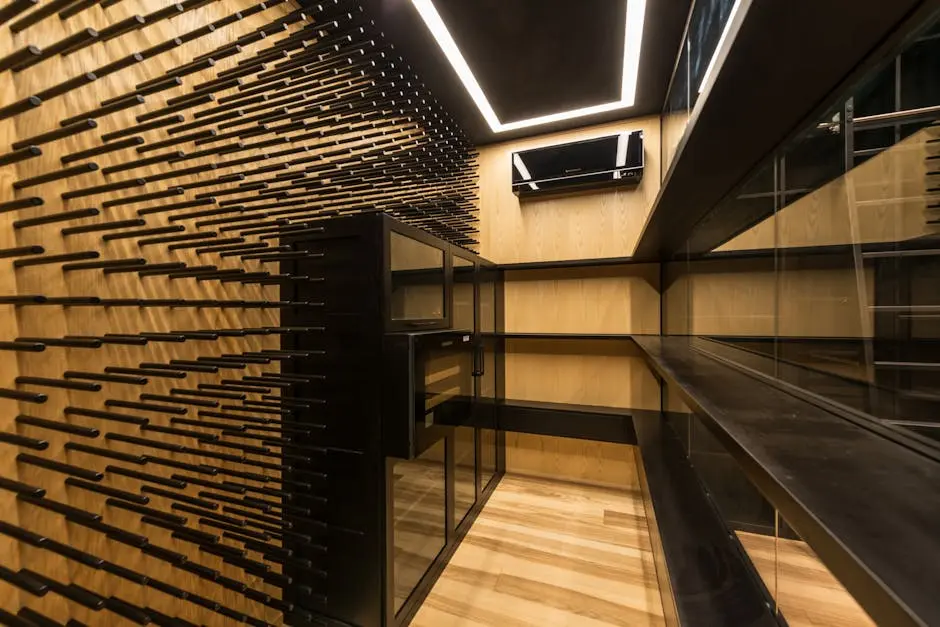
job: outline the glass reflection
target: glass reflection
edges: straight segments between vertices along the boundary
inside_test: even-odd
[[[394,591],[396,614],[446,544],[446,503],[445,462],[446,452],[445,441],[441,440],[414,460],[400,460],[395,462],[393,469]]]
[[[454,255],[453,260],[454,283],[453,290],[453,326],[454,330],[473,332],[474,328],[474,313],[475,309],[474,282],[475,271],[473,262]]]
[[[455,487],[455,525],[459,526],[476,501],[476,446],[475,431],[472,427],[462,426],[455,429],[453,437],[454,441]]]
[[[393,231],[390,238],[391,300],[391,316],[393,320],[416,320],[439,319],[444,318],[444,291],[445,287],[444,264],[444,251],[422,243]]]

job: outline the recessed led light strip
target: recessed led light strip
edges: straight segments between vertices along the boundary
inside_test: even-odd
[[[631,0],[627,2],[621,97],[618,101],[507,123],[501,123],[494,110],[431,0],[411,0],[494,134],[599,114],[632,107],[635,101],[646,9],[646,0]]]

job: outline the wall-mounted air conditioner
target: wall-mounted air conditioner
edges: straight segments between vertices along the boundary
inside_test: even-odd
[[[527,196],[545,193],[558,193],[570,190],[609,186],[636,186],[642,179],[645,162],[642,131],[627,131],[620,134],[512,153],[513,180],[513,192],[519,196]]]

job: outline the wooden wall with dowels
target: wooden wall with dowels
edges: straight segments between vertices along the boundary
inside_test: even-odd
[[[278,274],[280,261],[292,259],[291,242],[316,229],[316,218],[377,208],[467,247],[475,245],[473,149],[383,40],[353,0],[328,0],[304,10],[286,0],[13,0],[0,7],[0,264],[0,351],[0,448],[0,622],[6,624],[167,625],[280,624],[322,601],[310,580],[310,604],[285,602],[286,570],[317,566],[290,559],[282,546],[292,512],[303,512],[307,503],[284,495],[311,485],[282,475],[297,446],[280,422],[305,403],[290,400],[290,380],[279,373],[282,361],[304,359],[302,352],[281,350],[281,335],[309,330],[280,327],[280,311],[286,307],[315,310],[316,303],[279,301],[283,283],[316,279]]]

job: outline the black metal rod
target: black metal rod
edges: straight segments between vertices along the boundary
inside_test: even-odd
[[[61,54],[66,55],[75,50],[77,50],[97,40],[99,32],[92,28],[85,28],[48,46],[43,49],[43,57],[48,58],[52,56]],[[16,67],[14,71],[19,71],[29,66],[21,66]]]
[[[51,1],[32,12],[25,17],[10,25],[10,30],[15,34],[20,32],[44,19],[49,16],[65,8],[76,0],[51,0]]]
[[[133,15],[127,18],[109,26],[103,29],[99,33],[100,42],[106,42],[133,30],[141,28],[147,23],[146,19],[140,15]]]
[[[101,0],[79,0],[78,2],[58,12],[59,19],[64,21],[93,6]]]
[[[10,118],[37,107],[42,104],[42,99],[36,96],[30,96],[22,100],[13,103],[4,107],[0,107],[0,120],[4,120]],[[21,147],[28,145],[32,142],[25,142]],[[15,150],[17,145],[13,145]]]
[[[169,40],[153,46],[140,52],[146,60],[159,55],[183,44],[183,41],[178,37],[174,37]],[[138,93],[143,93],[143,91],[138,87]],[[157,85],[153,84],[150,87]],[[164,83],[158,83],[162,85]]]
[[[182,489],[188,485],[185,482],[166,478],[149,473],[128,469],[121,466],[109,465],[104,470],[110,474],[115,474],[136,479],[142,481],[175,488]]]
[[[149,423],[149,419],[115,412],[77,407],[66,407],[64,411],[65,415],[75,415],[112,421],[129,424],[144,425]]]
[[[83,437],[96,438],[101,434],[98,429],[76,425],[25,415],[20,415],[15,418],[15,423],[53,430]]]
[[[18,15],[32,8],[38,4],[39,0],[13,0],[0,9],[0,25],[4,24]]]
[[[92,162],[88,162],[79,165],[44,174],[31,178],[18,180],[13,183],[13,188],[17,190],[85,174],[99,170],[97,163]]]
[[[61,128],[13,143],[11,148],[16,149],[26,148],[31,145],[39,145],[67,137],[93,129],[97,127],[97,122],[92,119],[86,119],[63,128]]]
[[[142,266],[146,264],[146,260],[142,258],[131,258],[127,259],[123,259],[107,260],[95,262],[87,262],[62,265],[62,272],[79,271],[97,269],[105,269],[118,267],[122,268],[136,266]]]
[[[145,235],[183,231],[183,227],[177,226],[164,226],[162,227],[155,227],[148,229],[139,229],[107,234],[102,237],[102,241],[111,241],[123,239],[130,239],[139,237]],[[172,267],[181,267],[175,262]],[[166,264],[156,264],[162,267]],[[138,268],[132,271],[140,270]]]
[[[163,153],[146,158],[123,162],[117,165],[107,167],[102,170],[102,174],[106,176],[112,174],[123,171],[152,165],[169,161],[183,157],[185,153],[181,151],[175,151],[167,153]]]
[[[211,130],[203,130],[187,135],[173,138],[145,145],[137,149],[137,152],[141,154],[162,148],[176,145],[190,141],[210,137],[215,135],[217,131]]]
[[[16,342],[36,342],[41,343],[47,346],[52,346],[74,348],[87,348],[89,349],[100,348],[102,344],[99,340],[81,339],[50,338],[17,337]]]
[[[66,126],[85,119],[100,118],[125,109],[141,105],[145,103],[144,97],[137,94],[133,94],[109,104],[101,106],[95,109],[65,119],[60,122],[60,126]]]
[[[183,371],[168,369],[130,368],[107,366],[104,371],[108,373],[136,375],[158,378],[168,378],[181,379],[186,378],[187,374]]]
[[[216,99],[213,94],[205,94],[151,111],[136,117],[137,122],[145,122],[152,119],[167,115],[212,102]]]
[[[146,377],[136,376],[125,376],[113,374],[99,373],[94,373],[79,371],[67,371],[62,375],[66,379],[73,379],[97,381],[108,383],[126,384],[133,385],[146,385],[149,381]]]
[[[48,441],[42,440],[5,432],[0,432],[0,442],[19,446],[35,450],[44,450],[48,448]]]
[[[80,252],[57,255],[46,255],[28,258],[29,259],[18,259],[14,261],[14,267],[19,268],[38,265],[44,265],[89,259],[97,259],[101,254],[96,251],[87,251],[85,252]]]
[[[97,383],[89,383],[39,377],[25,376],[19,376],[15,378],[16,385],[35,385],[81,391],[87,391],[96,392],[101,390],[101,385]]]
[[[65,155],[60,159],[63,165],[76,161],[139,145],[144,143],[144,139],[138,136],[129,138],[119,142],[114,142],[108,143],[89,149]]]
[[[61,194],[62,200],[69,200],[82,197],[133,188],[145,185],[146,180],[138,178],[97,186],[66,192]]]
[[[65,81],[40,92],[35,95],[44,101],[46,101],[88,84],[97,80],[97,76],[91,72],[86,72]]]
[[[147,457],[140,455],[134,455],[108,449],[73,442],[69,442],[64,445],[65,450],[78,452],[97,456],[109,459],[113,459],[139,465],[143,465],[147,463]]]
[[[61,230],[61,234],[65,236],[124,228],[145,225],[146,221],[142,219],[131,219],[116,221],[92,224],[65,228]]]
[[[105,476],[99,472],[52,460],[25,453],[19,453],[16,459],[19,462],[35,466],[92,481],[99,481]]]
[[[115,399],[107,399],[104,406],[139,410],[142,411],[149,411],[157,413],[164,413],[178,415],[186,414],[188,410],[185,408],[160,405]]]
[[[215,204],[215,198],[186,201],[156,206],[138,210],[137,213],[142,216],[160,213],[164,213],[181,209]],[[186,186],[180,186],[175,189],[184,189]],[[169,221],[174,221],[172,216]]]
[[[127,136],[179,123],[186,119],[181,115],[177,114],[146,123],[133,126],[102,135],[102,140],[107,142]]]
[[[141,247],[183,241],[202,240],[216,238],[219,234],[212,232],[202,233],[187,234],[172,236],[160,237],[138,240],[138,246]]]
[[[151,12],[144,16],[147,23],[149,24],[181,14],[184,10],[181,4],[177,3],[173,3],[161,9]]]
[[[0,166],[10,165],[28,159],[42,155],[42,150],[37,146],[29,146],[0,156]]]
[[[123,502],[135,503],[145,505],[150,501],[149,497],[102,485],[71,477],[65,480],[66,485],[111,497],[106,501],[109,502],[113,499],[119,499]]]
[[[176,187],[164,191],[141,194],[106,201],[101,205],[106,208],[155,200],[180,195],[184,193],[184,189]]]
[[[0,59],[0,72],[10,69],[22,64],[29,63],[29,60],[42,56],[42,50],[36,46],[32,45],[28,45],[15,51]]]
[[[185,169],[177,170],[171,170],[165,173],[148,176],[145,180],[148,182],[155,182],[170,179],[178,179],[183,177],[208,171],[217,169],[219,166],[214,163],[210,163]]]

